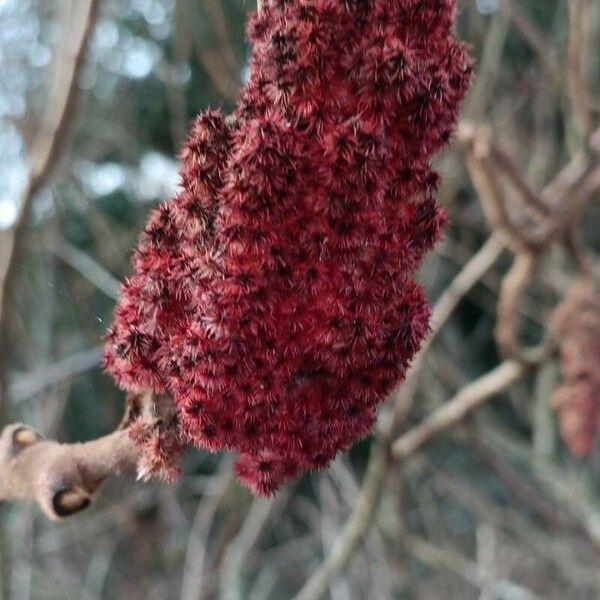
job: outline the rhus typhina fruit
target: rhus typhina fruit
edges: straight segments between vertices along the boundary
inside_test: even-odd
[[[445,218],[433,200],[439,177],[431,168],[432,157],[448,143],[456,123],[459,106],[470,84],[472,67],[464,47],[453,35],[456,0],[269,0],[248,26],[253,49],[250,78],[231,118],[212,111],[202,113],[194,123],[181,158],[181,189],[175,198],[153,211],[134,256],[134,274],[124,284],[106,345],[105,368],[124,389],[168,393],[176,403],[181,441],[209,450],[234,450],[239,454],[236,465],[239,478],[258,495],[271,495],[282,483],[305,470],[325,467],[335,456],[372,431],[377,407],[400,382],[428,331],[429,305],[413,274],[441,234]],[[163,466],[171,473],[169,452],[160,447],[160,435],[145,450],[155,455],[149,463],[159,475]]]

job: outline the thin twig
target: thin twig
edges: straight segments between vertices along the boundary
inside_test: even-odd
[[[97,346],[90,349],[75,353],[60,360],[53,364],[48,365],[31,372],[17,374],[11,378],[9,387],[7,391],[7,396],[13,404],[17,404],[30,399],[47,389],[86,371],[100,366],[102,360],[103,346]]]
[[[387,469],[389,458],[389,442],[386,436],[381,436],[376,441],[372,449],[371,455],[360,493],[350,517],[339,536],[335,540],[331,550],[322,563],[298,593],[292,600],[319,600],[326,593],[331,579],[343,569],[370,527],[379,502],[381,490]]]
[[[119,292],[121,284],[111,273],[87,254],[76,247],[63,240],[59,240],[52,250],[59,258],[74,269],[108,297],[116,300],[119,296]]]
[[[221,566],[220,594],[221,600],[242,600],[242,583],[244,562],[254,547],[267,524],[274,514],[289,499],[289,494],[284,491],[279,493],[276,497],[268,500],[260,498],[255,499],[244,521],[241,529],[237,535],[228,545]]]
[[[505,390],[525,375],[527,368],[521,361],[507,360],[483,376],[474,381],[462,389],[449,401],[420,424],[407,432],[394,442],[392,448],[392,454],[395,459],[404,460],[413,454],[428,442],[464,419],[468,414],[487,401]]]
[[[440,330],[450,317],[459,303],[473,287],[487,272],[500,256],[504,249],[504,245],[497,234],[492,234],[485,243],[468,261],[436,302],[432,312],[431,321],[432,333],[425,344],[420,353],[423,354],[431,344]]]
[[[537,240],[522,224],[517,222],[507,208],[499,175],[492,161],[494,146],[491,129],[487,127],[477,127],[470,123],[462,123],[458,131],[458,138],[466,147],[466,163],[480,201],[492,230],[501,234],[514,252],[532,251],[539,245]]]
[[[541,196],[536,193],[529,184],[509,156],[498,146],[493,144],[490,148],[491,159],[500,172],[504,175],[509,183],[519,195],[524,202],[536,215],[539,219],[546,219],[551,217],[551,210],[544,202]]]
[[[567,74],[573,121],[579,137],[584,141],[590,132],[592,113],[591,109],[590,76],[590,62],[592,45],[590,24],[591,20],[591,0],[569,0],[570,25]]]
[[[477,565],[451,547],[441,547],[437,544],[430,543],[424,539],[410,535],[405,535],[405,541],[407,549],[419,561],[433,568],[443,568],[456,574],[470,584],[481,589],[486,583]],[[523,586],[513,581],[505,579],[495,579],[490,583],[495,598],[501,599],[518,598],[525,600],[539,600],[538,596]]]
[[[518,339],[518,331],[519,315],[518,308],[522,303],[523,297],[537,270],[539,262],[539,255],[528,252],[517,253],[509,272],[503,277],[497,310],[497,322],[495,332],[496,341],[501,353],[504,357],[529,362],[539,362],[541,353],[545,348],[544,343],[540,348],[525,350],[521,349]]]
[[[224,459],[220,464],[218,471],[212,478],[206,489],[206,495],[199,504],[192,523],[185,556],[183,578],[181,588],[181,600],[197,600],[202,596],[208,538],[213,520],[233,478],[232,465],[230,460]]]
[[[235,74],[238,72],[239,66],[237,62],[235,50],[232,42],[227,20],[221,0],[203,0],[203,6],[210,20],[214,27],[215,34],[218,39],[218,48],[222,55],[227,68],[231,75],[235,78]]]

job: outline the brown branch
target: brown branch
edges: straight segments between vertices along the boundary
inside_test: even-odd
[[[216,89],[225,99],[234,102],[238,101],[241,85],[239,80],[237,66],[231,67],[237,63],[233,48],[228,48],[228,44],[223,36],[229,35],[219,25],[215,25],[218,41],[216,46],[207,47],[198,35],[193,35],[189,30],[193,25],[193,18],[199,19],[199,4],[183,2],[182,9],[188,17],[187,21],[180,24],[182,30],[188,29],[186,34],[190,37],[196,59],[199,65],[201,65]],[[203,4],[211,19],[221,20],[223,16],[218,14],[223,8],[213,0],[204,0]]]
[[[565,200],[568,193],[573,188],[593,170],[597,167],[600,154],[600,127],[590,136],[588,144],[577,152],[572,158],[543,189],[541,193],[543,198],[550,206],[555,207]]]
[[[590,136],[586,148],[576,155],[570,163],[539,193],[531,187],[516,165],[494,140],[491,128],[466,122],[459,127],[458,137],[465,147],[467,167],[492,230],[500,231],[515,252],[542,252],[552,241],[565,235],[574,226],[589,203],[600,188],[600,129]],[[503,179],[523,203],[513,203],[516,213],[508,209],[505,199]],[[528,220],[522,209],[525,205],[535,217],[535,221]]]
[[[502,392],[525,375],[527,369],[523,362],[512,360],[506,360],[491,371],[463,388],[449,401],[422,422],[395,441],[392,447],[392,454],[395,459],[404,460],[413,454],[431,440],[461,421],[471,412],[496,395]]]
[[[0,437],[0,500],[9,501],[36,500],[46,515],[55,520],[75,514],[90,505],[93,495],[102,482],[110,476],[135,467],[140,452],[133,444],[127,430],[119,430],[107,436],[82,444],[61,444],[43,438],[39,433],[21,424],[6,426]]]
[[[495,155],[500,154],[494,147],[491,127],[477,127],[470,123],[462,123],[458,131],[458,139],[464,144],[466,152],[466,164],[483,209],[492,230],[499,233],[514,252],[534,251],[540,243],[523,223],[517,222],[511,212],[507,209],[502,186],[492,159]],[[512,179],[518,180],[520,189],[525,187],[524,180],[516,175],[516,171],[505,164],[505,171],[509,172]],[[542,210],[535,200],[536,212],[538,213]],[[532,192],[525,195],[531,201]]]
[[[223,501],[234,475],[230,457],[225,457],[219,464],[218,471],[211,478],[206,488],[203,501],[199,503],[191,525],[184,562],[183,577],[181,587],[181,600],[201,600],[207,587],[206,582],[208,578],[207,551],[210,547],[208,541],[209,534],[220,505]]]
[[[542,235],[543,240],[546,244],[566,233],[576,225],[587,207],[600,190],[600,160],[595,156],[578,178],[570,186],[563,190],[561,196],[557,198],[553,221],[549,223]]]
[[[572,229],[565,234],[564,245],[565,250],[577,268],[580,275],[588,277],[593,277],[593,265],[583,246],[579,242]]]
[[[459,139],[465,144],[468,169],[491,228],[501,233],[516,256],[513,265],[503,280],[497,311],[496,341],[504,358],[533,363],[539,362],[550,348],[549,337],[536,348],[522,349],[518,340],[519,306],[544,254],[554,241],[561,243],[581,271],[590,271],[589,260],[574,242],[573,228],[600,187],[600,167],[595,146],[595,133],[589,140],[589,156],[574,161],[539,193],[531,188],[514,163],[495,143],[490,127],[479,127],[466,123],[459,128]],[[505,202],[504,184],[523,201],[512,207],[518,212],[510,211]],[[525,214],[525,207],[533,213],[534,221]]]
[[[431,325],[432,333],[419,353],[424,354],[460,302],[466,295],[487,272],[500,256],[504,250],[504,246],[497,235],[492,234],[476,253],[472,256],[444,291],[435,304],[431,317]]]
[[[179,150],[186,137],[186,122],[187,118],[185,86],[178,71],[184,67],[189,65],[192,51],[192,43],[187,2],[177,2],[174,9],[173,56],[174,63],[171,67],[172,73],[166,77],[166,95],[169,114],[169,126],[173,148]]]
[[[0,437],[0,501],[36,501],[47,516],[55,520],[69,516],[86,508],[90,505],[99,486],[108,478],[138,468],[139,476],[143,476],[148,459],[138,445],[134,444],[130,435],[132,426],[144,426],[149,430],[165,432],[176,425],[173,419],[174,409],[172,400],[166,396],[157,396],[149,392],[127,395],[125,414],[116,431],[108,435],[86,443],[64,444],[45,439],[40,433],[22,424],[13,424],[5,427]]]
[[[537,271],[539,262],[539,254],[522,252],[517,254],[509,271],[503,278],[497,308],[497,322],[495,330],[495,336],[498,347],[504,357],[531,363],[536,363],[540,361],[540,357],[544,352],[547,345],[543,344],[538,348],[525,350],[521,348],[518,339],[519,307],[521,304],[528,287]]]
[[[583,141],[589,134],[592,121],[592,106],[590,88],[590,64],[592,43],[590,26],[591,20],[591,0],[569,0],[570,24],[567,74],[573,121],[578,134]]]
[[[378,505],[390,458],[389,449],[389,441],[386,435],[382,435],[376,441],[372,449],[370,459],[360,492],[355,504],[351,515],[341,532],[334,542],[332,548],[320,566],[292,600],[320,600],[328,590],[330,580],[341,571],[347,563],[371,526]]]
[[[553,528],[568,527],[569,521],[554,504],[527,481],[522,478],[522,474],[512,467],[505,458],[497,454],[484,442],[476,428],[471,427],[466,430],[466,438],[470,446],[481,461],[490,468],[503,483],[516,500],[529,507]]]
[[[34,198],[51,176],[67,140],[79,95],[78,75],[83,65],[88,42],[99,11],[101,0],[84,0],[77,3],[68,26],[69,35],[63,37],[64,46],[55,61],[57,69],[53,77],[47,111],[32,144],[32,153],[30,157],[30,175],[21,198],[17,218],[12,228],[5,233],[5,240],[0,265],[0,397],[1,407],[5,413],[6,372],[7,368],[8,336],[9,317],[8,310],[9,296],[13,289],[16,272],[16,262],[21,250]],[[0,413],[0,422],[4,416]]]
[[[472,90],[463,107],[463,114],[468,115],[471,119],[479,120],[485,113],[492,99],[495,88],[496,89],[510,25],[509,19],[503,14],[496,13],[489,21],[482,47],[477,69],[477,77]]]
[[[539,219],[543,220],[551,217],[551,210],[543,200],[541,196],[536,193],[525,179],[509,156],[500,148],[493,143],[490,147],[490,160],[493,161],[498,170],[517,193],[527,207],[531,209]]]
[[[241,85],[232,74],[227,71],[224,67],[224,61],[218,50],[196,47],[196,54],[197,59],[204,69],[217,90],[224,98],[234,102],[238,100]]]

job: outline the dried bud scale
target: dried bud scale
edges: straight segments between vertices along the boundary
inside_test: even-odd
[[[430,166],[431,157],[445,145],[455,125],[459,104],[469,86],[471,67],[464,48],[451,33],[456,0],[272,0],[250,21],[249,34],[253,49],[250,78],[232,120],[226,122],[218,112],[199,115],[182,156],[182,189],[178,196],[152,214],[134,258],[135,274],[124,286],[107,343],[106,368],[123,388],[169,392],[177,405],[182,435],[191,443],[212,450],[238,450],[237,474],[255,493],[267,495],[303,470],[323,467],[371,430],[377,407],[401,380],[428,330],[429,309],[423,293],[411,276],[439,236],[445,219],[433,200],[438,178]]]

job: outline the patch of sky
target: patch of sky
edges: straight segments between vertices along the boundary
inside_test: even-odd
[[[17,216],[20,198],[28,176],[28,168],[23,157],[23,141],[20,133],[13,123],[5,119],[0,118],[0,146],[3,150],[0,154],[0,229],[4,229],[12,225]]]
[[[96,163],[85,160],[78,160],[74,166],[74,174],[81,182],[88,195],[98,198],[120,191],[135,200],[142,202],[153,202],[167,199],[174,194],[179,184],[178,163],[173,159],[156,152],[148,152],[142,156],[138,166],[127,166],[114,162]]]
[[[476,0],[476,6],[478,10],[481,14],[493,14],[499,10],[499,0]]]

